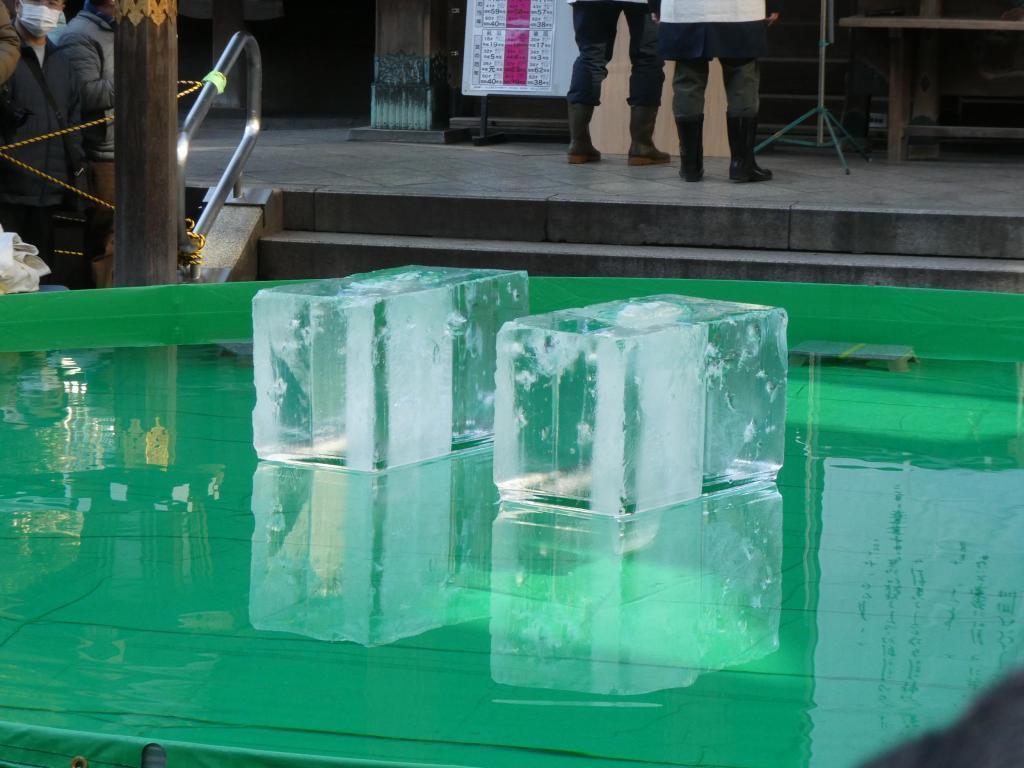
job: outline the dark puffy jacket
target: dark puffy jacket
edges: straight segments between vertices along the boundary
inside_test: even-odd
[[[13,76],[7,84],[12,103],[30,113],[27,122],[6,139],[12,143],[54,131],[59,129],[59,122],[30,67],[29,60],[37,62],[35,51],[28,44],[21,47],[21,58]],[[0,203],[50,206],[62,204],[65,193],[61,188],[0,158]],[[68,125],[80,124],[79,86],[67,58],[51,44],[47,43],[43,72],[58,108],[62,113]],[[65,182],[69,182],[68,163],[65,151],[65,144],[60,138],[46,141],[10,151],[10,155]],[[72,134],[69,139],[72,168],[80,168],[84,160],[80,134]]]
[[[114,78],[115,34],[113,26],[102,17],[88,11],[82,11],[70,21],[60,40],[60,49],[68,58],[81,85],[81,106],[83,123],[106,117],[113,116],[114,104]],[[88,159],[98,161],[114,161],[114,124],[109,124],[89,129],[84,134],[85,151]]]
[[[6,7],[0,1],[0,84],[6,82],[14,72],[20,58],[20,39],[12,24]]]

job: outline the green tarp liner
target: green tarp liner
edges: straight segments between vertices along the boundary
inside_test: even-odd
[[[785,307],[791,315],[790,345],[821,338],[862,343],[888,343],[895,339],[915,347],[920,355],[983,357],[987,359],[1018,359],[1024,339],[1024,295],[860,286],[728,281],[582,278],[532,278],[531,301],[535,312],[658,293],[673,293]],[[250,302],[255,292],[270,284],[245,283],[205,286],[181,286],[3,297],[0,307],[0,350],[19,351],[59,347],[191,344],[251,338]]]
[[[94,768],[137,766],[146,743],[163,745],[172,768],[283,768],[287,766],[475,766],[482,768],[656,766],[844,768],[898,739],[949,721],[977,690],[1024,660],[1024,296],[889,288],[741,282],[538,278],[531,281],[532,308],[538,312],[634,296],[674,293],[784,306],[791,315],[790,340],[911,345],[920,359],[906,374],[868,365],[801,366],[790,369],[786,465],[778,481],[784,508],[756,537],[736,539],[693,521],[710,554],[680,582],[669,556],[645,561],[642,546],[616,572],[615,535],[601,539],[613,555],[592,563],[585,548],[566,548],[549,570],[523,571],[544,622],[516,624],[522,643],[561,643],[585,655],[592,642],[628,651],[618,664],[574,665],[568,678],[556,651],[542,657],[551,684],[502,685],[513,667],[494,655],[488,613],[509,608],[484,580],[468,603],[448,604],[437,628],[375,647],[316,639],[323,626],[269,632],[255,606],[273,586],[256,587],[269,535],[255,523],[251,363],[228,348],[201,346],[251,337],[250,299],[266,283],[175,287],[0,297],[0,503],[0,765],[64,768],[79,754]],[[430,529],[404,540],[385,517],[345,529],[343,537],[303,529],[284,508],[290,540],[321,543],[298,556],[310,603],[357,589],[350,575],[331,581],[324,547],[371,574],[370,606],[396,605],[390,573],[436,546],[428,565],[463,574],[480,548],[474,537]],[[759,550],[780,558],[777,622],[765,631],[715,602],[723,594],[746,611],[759,601],[728,568]],[[693,680],[641,695],[629,691],[631,667],[656,662],[674,673],[692,656]],[[651,647],[650,636],[691,614],[704,633]],[[427,592],[400,608],[389,620],[410,622],[432,599]],[[547,564],[548,544],[525,538],[518,549]],[[577,622],[592,622],[598,640],[570,632]],[[361,510],[339,505],[336,513],[353,525]],[[734,653],[736,641],[748,641],[760,653]],[[487,519],[475,532],[488,543],[492,532]],[[702,589],[697,605],[685,596],[695,583]]]

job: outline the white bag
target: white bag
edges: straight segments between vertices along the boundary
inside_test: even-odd
[[[13,233],[4,233],[0,226],[0,294],[36,292],[39,288],[40,278],[50,274],[51,270],[38,255],[38,249],[34,246],[24,243],[18,235]]]

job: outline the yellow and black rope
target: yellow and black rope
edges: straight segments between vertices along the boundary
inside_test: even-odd
[[[111,116],[91,121],[83,124],[58,130],[39,136],[6,145],[0,146],[0,158],[31,174],[35,175],[98,206],[115,211],[114,203],[104,200],[17,159],[11,156],[8,152],[46,141],[62,137],[91,128],[113,123],[115,118]],[[194,234],[195,223],[190,219],[186,219],[190,239],[198,245],[196,252],[179,254],[179,263],[185,266],[202,264],[202,253],[206,243],[205,236]],[[187,87],[177,95],[178,99],[184,98],[204,88],[205,82],[195,81],[179,81],[178,85]],[[85,256],[80,252],[56,250],[53,253],[75,256]]]

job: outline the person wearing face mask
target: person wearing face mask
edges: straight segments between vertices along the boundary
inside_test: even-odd
[[[0,114],[0,144],[10,144],[81,123],[79,90],[76,77],[69,60],[46,37],[56,26],[64,6],[63,0],[17,0],[15,7],[16,16],[14,25],[20,40],[20,57],[13,75],[6,85],[6,108],[0,105],[6,116]],[[54,214],[71,200],[65,190],[0,158],[0,223],[5,231],[18,233],[24,241],[37,246],[44,261],[53,267],[52,236]],[[13,157],[72,186],[76,186],[84,164],[81,136],[75,132],[67,136],[33,144],[7,152]]]
[[[12,76],[20,57],[20,39],[11,22],[10,16],[5,6],[0,2],[0,87]]]
[[[59,46],[62,37],[68,23],[65,13],[61,12],[56,26],[53,31],[47,34],[47,39],[55,45]]]
[[[86,122],[113,116],[114,105],[116,0],[86,0],[83,10],[72,19],[62,37],[60,50],[67,55],[80,83],[82,118]],[[115,197],[114,144],[114,124],[109,123],[87,130],[84,134],[84,145],[88,166],[89,192],[104,200],[113,202]],[[114,224],[113,211],[103,206],[95,206],[89,211],[85,253],[90,258],[94,282],[97,287],[109,287],[113,285]]]

